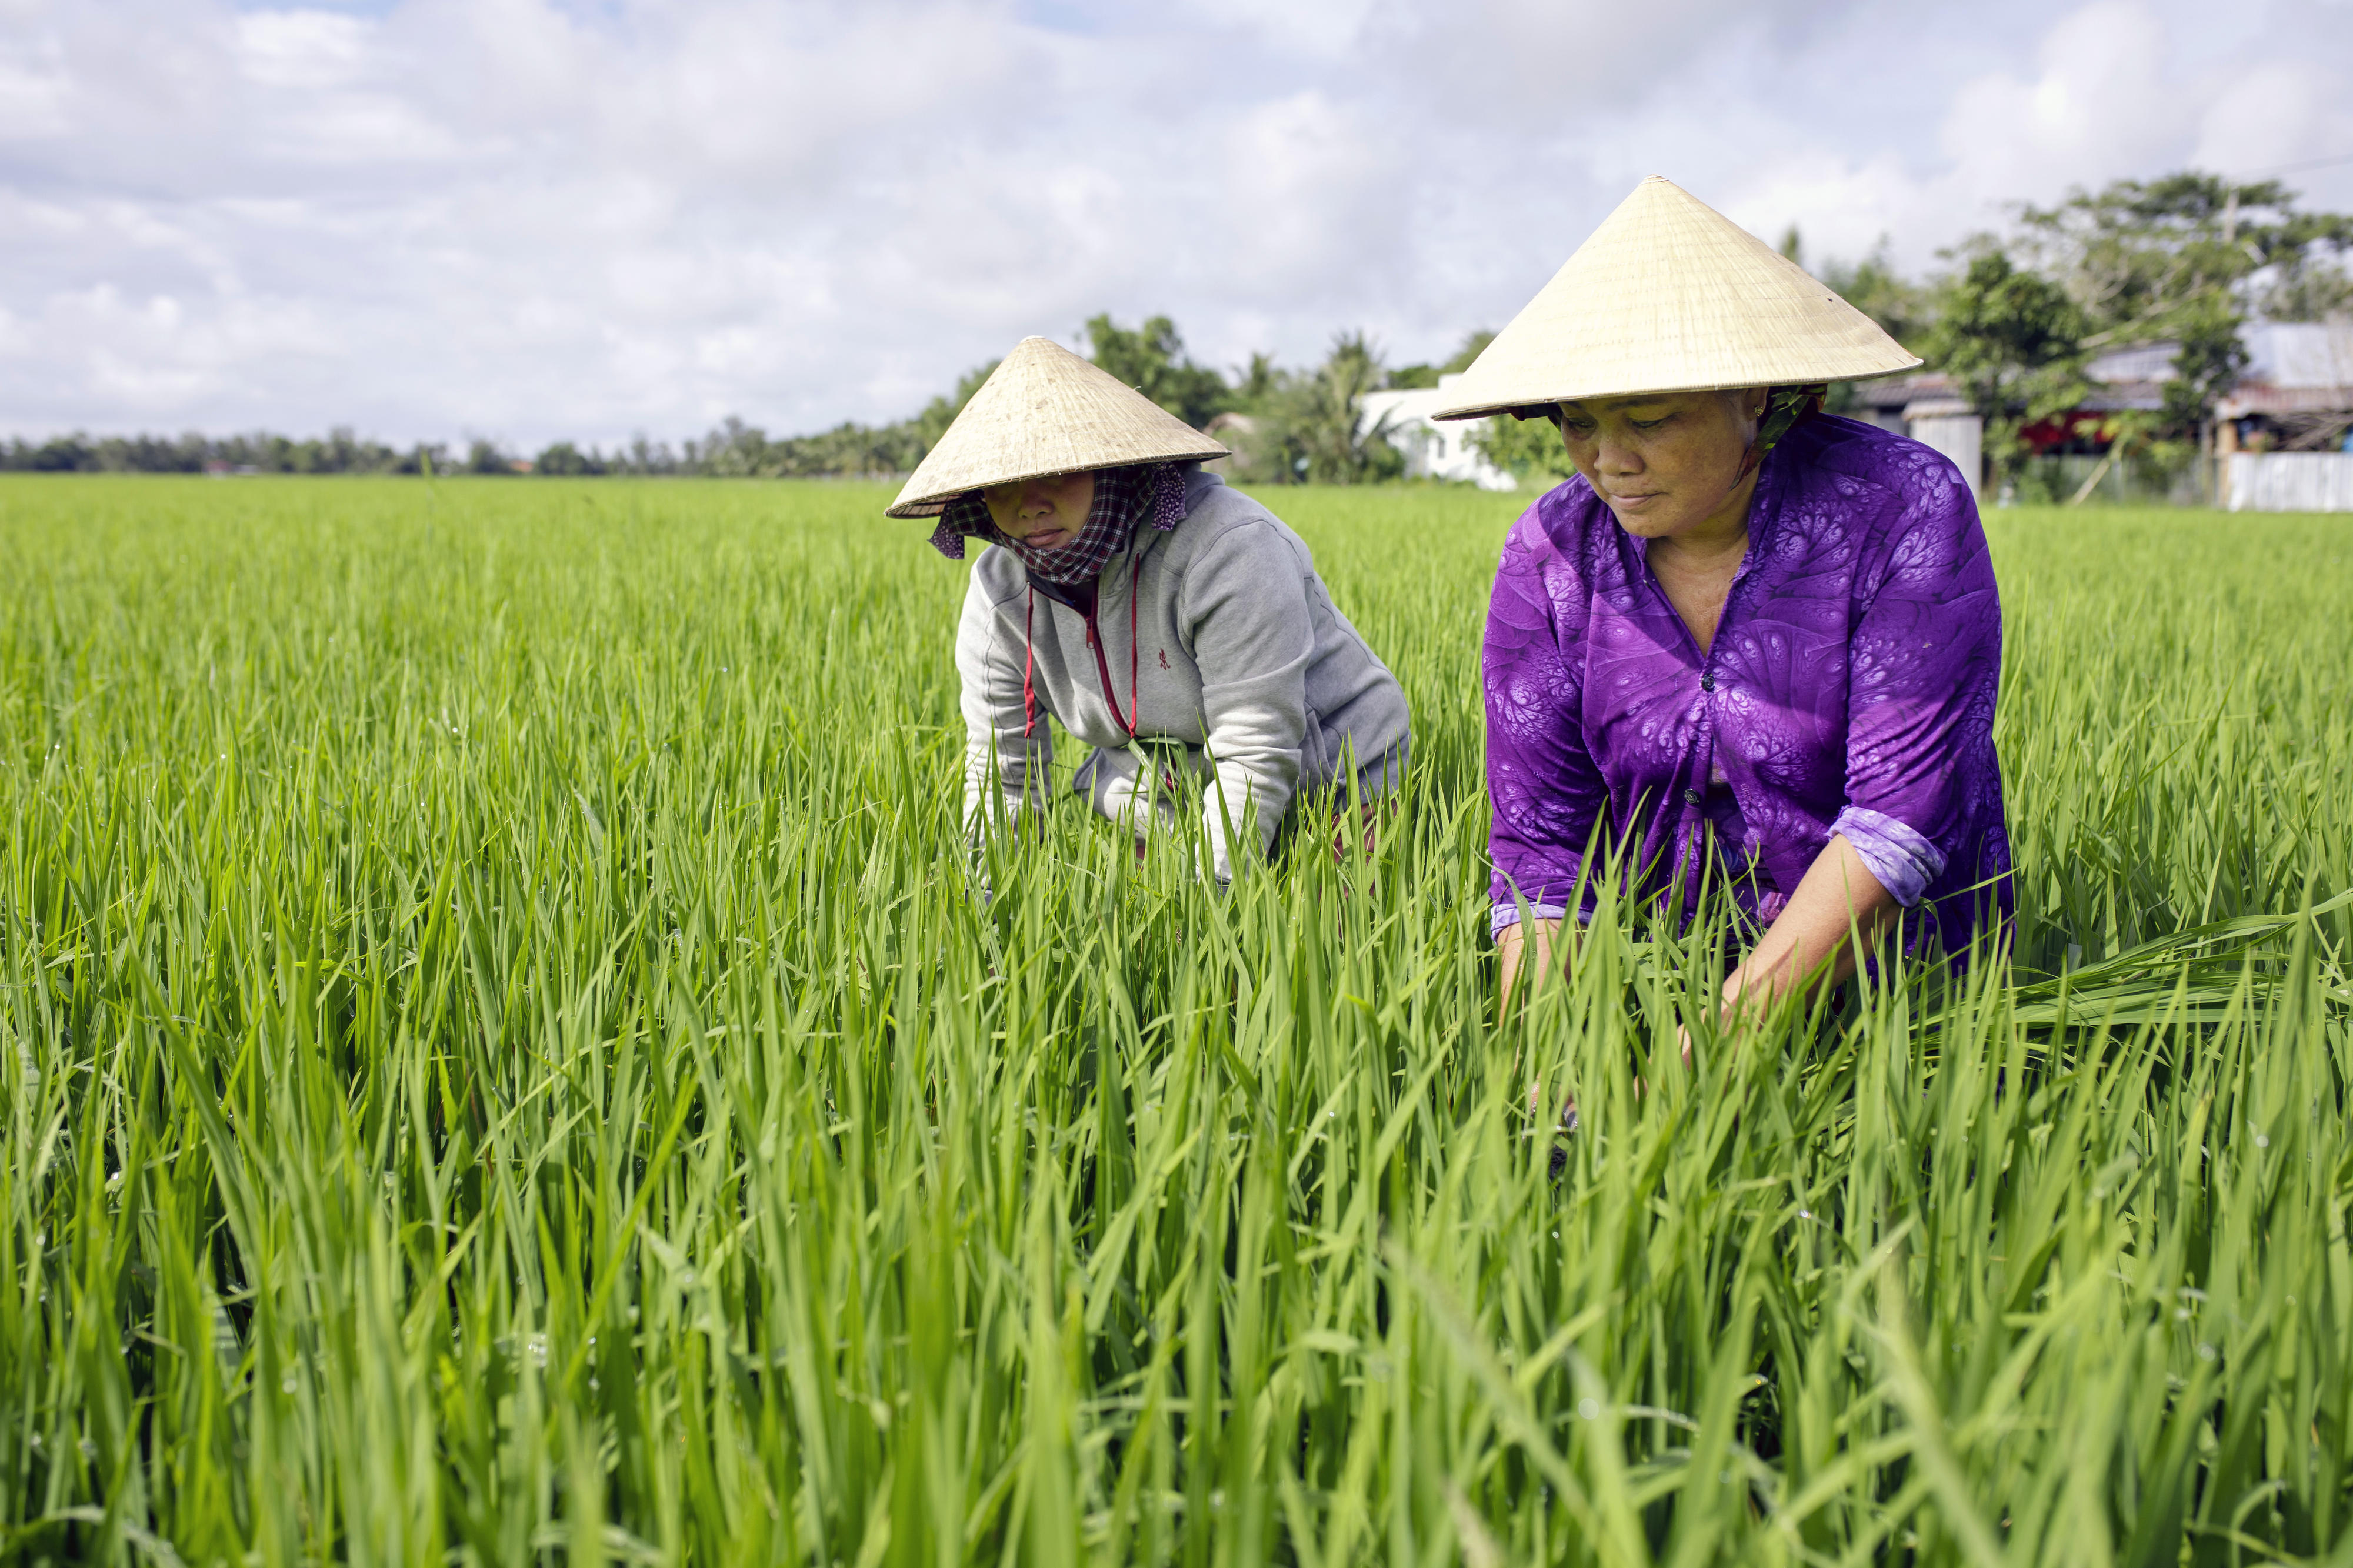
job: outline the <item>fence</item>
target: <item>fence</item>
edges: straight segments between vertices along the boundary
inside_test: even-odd
[[[2195,462],[2161,464],[2144,457],[2131,457],[2110,464],[2105,458],[2071,455],[2066,457],[2030,458],[2019,465],[2010,499],[2021,506],[2055,506],[2073,499],[2095,471],[2101,478],[2083,498],[2085,506],[2212,506],[2213,498],[2200,482],[2203,464]]]
[[[2232,454],[2223,460],[2224,505],[2232,511],[2353,511],[2353,453],[2307,453]]]

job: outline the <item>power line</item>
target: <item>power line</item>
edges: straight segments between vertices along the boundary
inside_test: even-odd
[[[2249,180],[2322,167],[2353,163],[2353,152],[2328,157],[2301,162],[2285,165],[2246,173],[2235,177],[2241,180]]]

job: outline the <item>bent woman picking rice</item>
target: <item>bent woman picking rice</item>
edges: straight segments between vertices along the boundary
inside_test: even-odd
[[[962,560],[968,538],[989,545],[972,568],[955,648],[967,740],[966,826],[980,834],[1046,804],[1051,752],[1049,715],[1092,749],[1071,786],[1144,841],[1178,826],[1177,801],[1196,811],[1216,879],[1229,881],[1238,863],[1264,853],[1302,792],[1335,784],[1369,807],[1399,787],[1411,741],[1407,703],[1395,678],[1334,604],[1304,543],[1261,505],[1199,468],[1227,450],[1067,349],[1033,336],[1010,353],[909,479],[890,515],[940,518],[932,541],[947,557]]]
[[[1819,412],[1825,383],[1896,373],[1920,363],[1829,289],[1669,182],[1651,178],[1616,211],[1463,376],[1443,417],[1545,416],[1559,428],[1577,475],[1537,500],[1511,529],[1493,587],[1484,644],[1493,916],[1507,995],[1529,948],[1546,971],[1563,923],[1593,909],[1591,845],[1618,849],[1638,895],[1695,905],[1706,867],[1727,878],[1748,926],[1719,993],[1726,1021],[1808,986],[1847,976],[1879,935],[1900,924],[1905,946],[1963,955],[2009,911],[2010,860],[1992,731],[2000,650],[2000,599],[1969,485],[1946,458],[1902,436]]]

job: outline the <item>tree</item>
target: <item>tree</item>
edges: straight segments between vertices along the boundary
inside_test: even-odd
[[[607,466],[593,453],[584,454],[571,441],[559,441],[545,448],[533,462],[534,475],[548,477],[578,477],[603,474]]]
[[[678,472],[680,458],[667,442],[652,443],[643,432],[634,434],[625,454],[617,458],[614,466],[621,471],[640,476],[667,475]]]
[[[2049,209],[2024,205],[2018,209],[2024,237],[2041,268],[2061,279],[2097,324],[2094,347],[2109,342],[2147,342],[2172,336],[2169,322],[2176,310],[2197,308],[2262,270],[2294,278],[2323,258],[2316,253],[2353,245],[2353,216],[2295,212],[2295,195],[2275,180],[2237,184],[2215,175],[2188,170],[2150,182],[2119,180],[2096,195],[2080,190]]]
[[[952,395],[933,399],[912,423],[913,434],[921,445],[916,460],[934,447],[956,417],[1002,362],[993,360],[966,373],[960,380]]]
[[[1931,304],[1928,291],[1901,277],[1892,263],[1889,240],[1883,236],[1870,254],[1858,262],[1828,261],[1816,276],[1850,305],[1870,318],[1899,343],[1916,353],[1931,325]]]
[[[1441,364],[1416,364],[1394,368],[1388,372],[1386,383],[1387,387],[1405,389],[1435,387],[1442,375],[1461,373],[1470,365],[1494,338],[1492,331],[1480,330],[1468,334],[1455,354]]]
[[[1984,246],[1961,272],[1947,279],[1938,295],[1938,321],[1930,339],[1928,359],[1949,375],[1984,423],[1984,448],[1996,479],[2010,478],[2025,452],[2017,433],[2024,424],[2073,405],[2089,391],[2081,371],[2088,324],[2084,312],[2060,285],[2034,272],[2021,269],[2002,249]]]
[[[1559,480],[1576,473],[1559,428],[1547,417],[1533,417],[1523,420],[1508,413],[1488,416],[1468,437],[1469,443],[1492,466],[1520,479]]]
[[[1234,411],[1248,413],[1257,410],[1278,393],[1282,374],[1270,353],[1253,352],[1249,366],[1242,370],[1230,393]]]
[[[1314,371],[1281,371],[1258,355],[1252,380],[1263,384],[1249,409],[1250,427],[1230,432],[1251,473],[1276,483],[1356,484],[1401,477],[1405,456],[1388,440],[1392,418],[1366,419],[1363,405],[1364,395],[1384,385],[1384,369],[1378,350],[1363,332],[1336,333],[1324,363]]]
[[[1218,372],[1187,359],[1181,337],[1170,318],[1155,315],[1133,331],[1118,327],[1107,312],[1085,323],[1093,363],[1197,429],[1206,426],[1212,417],[1232,406],[1231,392]]]
[[[2246,363],[2239,335],[2247,308],[2274,298],[2292,308],[2327,299],[2333,256],[2353,244],[2353,216],[2295,212],[2296,195],[2275,180],[2239,184],[2214,174],[2188,170],[2148,182],[2123,180],[2095,194],[2079,190],[2052,207],[2020,206],[2022,247],[2038,268],[2060,282],[2087,319],[2085,350],[2172,340],[2180,345],[2165,409],[2175,437],[2199,435]],[[2272,279],[2267,290],[2253,287],[2258,276]]]
[[[709,475],[735,478],[762,477],[776,473],[765,432],[731,414],[698,447],[701,469]]]
[[[2070,507],[2081,506],[2119,461],[2137,453],[2147,453],[2163,445],[2156,438],[2162,426],[2162,416],[2141,410],[2117,410],[2101,421],[2100,435],[2108,444],[2106,452],[2064,504]]]
[[[464,471],[476,475],[512,475],[514,471],[512,463],[493,443],[486,439],[475,438],[470,444]]]
[[[98,468],[97,455],[84,437],[78,434],[52,439],[32,452],[26,466],[35,471],[52,472],[90,471]]]
[[[2304,258],[2293,270],[2284,269],[2256,297],[2257,308],[2263,316],[2276,321],[2303,322],[2344,319],[2353,313],[2353,277],[2334,261]]]
[[[1388,415],[1368,422],[1363,408],[1363,395],[1384,385],[1384,369],[1378,350],[1362,331],[1336,333],[1324,366],[1303,382],[1296,431],[1309,465],[1306,476],[1310,482],[1356,484],[1398,478],[1404,471],[1404,456],[1388,438],[1393,420]]]
[[[2173,362],[2175,376],[2162,385],[2165,429],[2178,439],[2196,438],[2203,446],[2205,426],[2211,419],[2215,405],[2235,384],[2249,359],[2241,333],[2242,315],[2228,293],[2212,291],[2172,311],[2171,334],[2179,342]]]
[[[1889,257],[1889,242],[1884,236],[1872,252],[1858,262],[1828,261],[1817,275],[1832,291],[1872,320],[1910,353],[1926,355],[1922,344],[1927,334],[1932,313],[1927,291],[1900,277]],[[1831,384],[1823,406],[1832,414],[1844,414],[1857,405],[1856,383],[1846,381]]]

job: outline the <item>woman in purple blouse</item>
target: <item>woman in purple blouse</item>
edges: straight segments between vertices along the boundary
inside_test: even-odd
[[[1654,177],[1628,200],[1459,383],[1451,417],[1504,410],[1549,417],[1559,427],[1577,476],[1537,500],[1509,531],[1493,590],[1484,644],[1493,915],[1506,993],[1521,963],[1525,910],[1540,969],[1574,900],[1588,914],[1603,855],[1618,851],[1638,893],[1692,903],[1711,864],[1759,932],[1722,985],[1725,1015],[1852,970],[1862,945],[1900,921],[1915,950],[1932,934],[1957,957],[2010,910],[2010,858],[1992,732],[2001,641],[1998,592],[1969,486],[1947,458],[1905,437],[1817,412],[1824,382],[1899,371],[1919,363],[1820,284],[1673,185]]]

